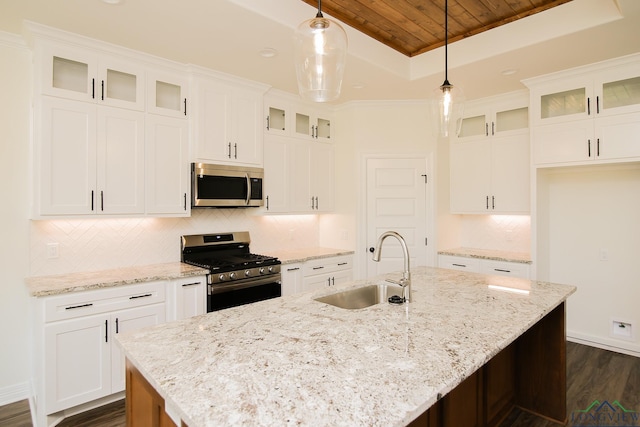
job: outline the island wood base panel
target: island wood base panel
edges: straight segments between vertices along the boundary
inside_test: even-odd
[[[566,350],[565,303],[562,303],[506,348],[410,424],[410,427],[498,427],[509,413],[516,407],[561,425],[567,425],[566,410]]]
[[[497,427],[516,406],[524,410],[562,425],[566,425],[566,352],[565,303],[562,303],[486,364],[411,423],[409,427]],[[127,361],[126,386],[126,414],[127,426],[162,427],[177,427],[164,410],[164,400],[132,364]],[[187,427],[183,421],[180,427]]]

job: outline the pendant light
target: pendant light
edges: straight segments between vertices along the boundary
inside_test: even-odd
[[[448,80],[448,0],[445,1],[445,79],[442,85],[434,90],[434,99],[431,103],[435,110],[433,113],[438,119],[439,134],[443,137],[448,137],[453,125],[452,121],[462,116],[464,97],[462,90],[458,87],[452,85]],[[460,121],[456,125],[455,134],[459,132]]]
[[[318,0],[318,13],[315,18],[307,20],[300,24],[295,32],[294,43],[295,64],[299,93],[303,98],[317,102],[325,102],[337,99],[340,94],[346,60],[347,46],[347,36],[343,28],[335,21],[323,17],[321,9],[321,0]]]

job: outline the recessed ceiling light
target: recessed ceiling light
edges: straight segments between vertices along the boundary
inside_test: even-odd
[[[506,69],[500,72],[504,76],[508,76],[516,74],[518,71],[518,69],[513,69],[514,68],[510,69]]]
[[[352,88],[357,89],[361,89],[365,88],[366,85],[364,83],[360,82],[359,82],[352,85]]]
[[[259,51],[260,56],[264,57],[265,58],[271,58],[276,56],[278,52],[277,51],[276,49],[270,48],[264,48]]]
[[[103,0],[101,1],[107,4],[118,4],[122,3],[123,0]]]

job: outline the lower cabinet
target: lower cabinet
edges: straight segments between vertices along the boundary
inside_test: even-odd
[[[530,265],[526,263],[511,262],[474,258],[458,256],[444,255],[439,255],[438,260],[438,266],[442,268],[486,274],[516,277],[530,279]]]
[[[61,410],[125,390],[124,366],[124,357],[114,339],[116,334],[165,322],[165,294],[164,282],[153,282],[147,284],[84,292],[44,298],[44,345],[42,354],[44,365],[44,395],[47,415]]]
[[[295,263],[291,264],[281,265],[282,296],[292,295],[301,292],[302,288],[303,274],[303,263]]]
[[[127,362],[126,371],[127,387],[125,403],[126,407],[126,426],[133,426],[162,427],[176,427],[176,423],[170,418],[165,409],[165,404],[164,400],[158,393],[146,380],[134,366]]]
[[[309,291],[343,284],[352,280],[352,265],[353,261],[352,256],[339,256],[337,257],[325,258],[304,262],[302,286],[301,291]]]
[[[206,299],[207,285],[206,276],[192,277],[172,280],[168,282],[167,293],[168,291],[168,299],[172,303],[167,305],[167,320],[179,320],[206,313]]]

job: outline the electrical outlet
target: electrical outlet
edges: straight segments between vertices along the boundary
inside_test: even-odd
[[[55,259],[59,257],[59,244],[57,243],[47,243],[46,246],[46,255],[47,259]]]

